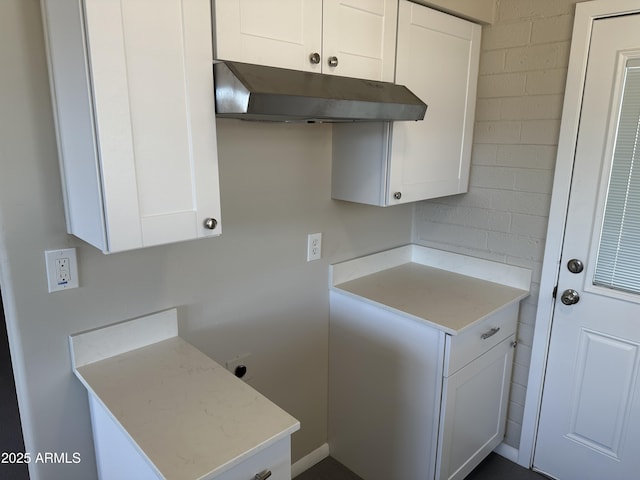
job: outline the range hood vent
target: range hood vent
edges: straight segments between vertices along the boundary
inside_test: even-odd
[[[264,121],[307,122],[402,121],[424,119],[427,105],[404,86],[391,83],[343,77],[235,62],[214,63],[216,115],[222,118],[233,118]]]

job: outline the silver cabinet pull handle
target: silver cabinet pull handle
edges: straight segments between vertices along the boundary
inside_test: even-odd
[[[482,334],[481,337],[483,340],[491,337],[497,333],[500,329],[500,327],[495,327]]]
[[[269,470],[265,470],[255,475],[254,480],[265,480],[272,476],[272,472]]]
[[[319,64],[321,60],[320,54],[316,52],[313,53],[309,55],[311,56],[309,57],[311,65],[312,64]]]
[[[331,67],[337,67],[339,62],[338,63],[338,58],[335,56],[330,56],[328,59],[328,65]]]

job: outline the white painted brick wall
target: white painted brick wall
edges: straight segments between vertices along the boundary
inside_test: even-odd
[[[543,255],[570,46],[575,0],[497,0],[496,24],[483,27],[470,188],[468,193],[419,203],[416,207],[414,237],[416,243],[533,269],[532,294],[521,304],[518,332],[507,427],[506,443],[517,448],[519,444],[536,312]]]

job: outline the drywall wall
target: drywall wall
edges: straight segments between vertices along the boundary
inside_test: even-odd
[[[223,235],[219,237],[106,256],[66,233],[39,0],[2,0],[0,6],[0,278],[28,452],[80,453],[80,464],[31,463],[31,480],[93,479],[96,475],[86,391],[71,373],[67,335],[178,305],[181,335],[221,363],[243,353],[252,353],[252,384],[301,421],[301,430],[293,435],[293,461],[326,443],[327,348],[328,336],[328,264],[410,242],[413,206],[377,208],[330,200],[331,126],[323,125],[258,124],[229,120],[219,121],[218,129]],[[45,278],[44,250],[76,246],[81,288],[49,295]],[[306,263],[306,234],[323,232],[323,259]]]
[[[416,209],[415,242],[533,269],[533,292],[521,308],[511,396],[509,407],[506,443],[517,448],[519,444],[537,303],[552,184],[569,53],[575,0],[498,0],[495,24],[483,27],[477,107],[469,193],[421,203]]]

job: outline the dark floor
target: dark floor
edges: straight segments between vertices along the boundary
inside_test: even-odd
[[[0,453],[24,453],[24,445],[20,421],[14,380],[9,350],[7,334],[1,296],[0,292],[0,420],[0,426]],[[29,478],[26,464],[15,464],[2,462],[0,466],[0,480],[28,480]],[[8,456],[5,460],[11,460]]]
[[[514,463],[495,453],[491,453],[478,467],[467,476],[465,480],[546,480],[547,477],[522,467]]]
[[[547,477],[521,467],[492,452],[465,480],[542,480]],[[328,457],[320,462],[310,469],[297,476],[295,480],[364,480],[352,472],[331,457]]]

